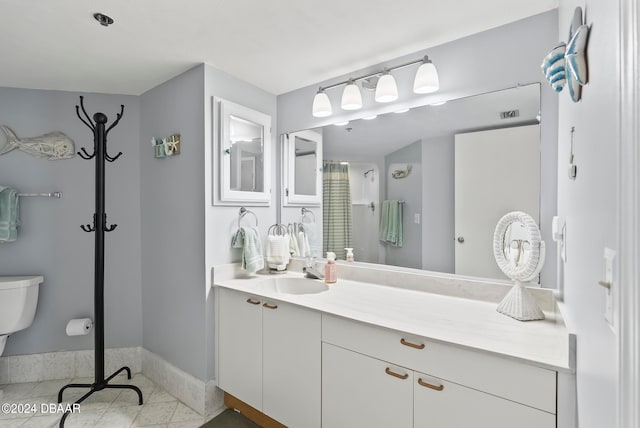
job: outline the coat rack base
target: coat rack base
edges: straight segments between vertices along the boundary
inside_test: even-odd
[[[104,389],[129,389],[134,391],[137,393],[139,401],[139,405],[143,405],[143,397],[142,392],[136,385],[120,384],[109,384],[108,382],[123,371],[126,371],[128,380],[132,378],[130,367],[122,367],[104,380],[96,382],[92,384],[67,384],[61,388],[58,394],[58,403],[62,403],[64,391],[69,388],[89,388],[90,390],[80,398],[73,403],[76,404],[80,404],[91,395]],[[71,413],[68,411],[63,414],[58,427],[63,428],[66,419]]]

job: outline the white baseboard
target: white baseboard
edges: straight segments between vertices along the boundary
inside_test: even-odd
[[[94,350],[81,350],[79,351],[69,351],[0,357],[0,384],[14,383],[37,382],[48,380],[90,377],[94,375]],[[105,375],[108,375],[124,366],[128,366],[133,373],[141,373],[141,366],[140,347],[130,347],[128,348],[114,348],[105,350]]]
[[[155,354],[141,347],[105,349],[105,375],[109,375],[124,366],[128,366],[133,374],[141,373],[197,412],[206,417],[212,417],[224,410],[223,395],[215,381],[205,382],[179,369]],[[94,376],[94,350],[81,350],[0,357],[0,384],[35,382],[48,380],[90,377]]]
[[[141,352],[142,360],[142,373],[158,385],[159,385],[197,412],[206,417],[214,416],[220,413],[224,408],[222,391],[218,388],[215,381],[205,382],[179,369],[155,354],[143,348]]]

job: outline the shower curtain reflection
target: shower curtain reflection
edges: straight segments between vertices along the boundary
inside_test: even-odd
[[[324,161],[323,166],[323,256],[329,251],[336,253],[338,259],[344,260],[346,256],[345,248],[352,247],[352,213],[351,196],[349,178],[349,164],[344,162]]]

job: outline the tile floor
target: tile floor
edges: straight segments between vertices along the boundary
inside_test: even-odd
[[[141,374],[136,374],[132,380],[127,380],[125,374],[121,374],[109,383],[132,383],[142,390],[145,404],[139,407],[136,394],[133,390],[115,389],[107,389],[93,394],[80,405],[80,412],[70,415],[65,422],[65,428],[121,428],[138,427],[161,428],[198,428],[207,421],[201,416]],[[92,383],[92,378],[79,378],[77,379],[54,380],[41,382],[0,385],[3,394],[0,398],[0,403],[13,403],[35,405],[37,411],[33,414],[4,413],[0,409],[0,428],[41,428],[58,427],[61,414],[51,414],[43,410],[41,403],[57,403],[57,394],[60,388],[69,383]],[[65,402],[71,403],[88,391],[83,388],[68,388],[63,395]]]

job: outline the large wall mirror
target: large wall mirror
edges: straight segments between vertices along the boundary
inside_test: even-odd
[[[324,190],[321,207],[314,209],[318,234],[323,237],[321,249],[314,255],[320,257],[331,250],[344,260],[346,247],[354,248],[356,261],[383,264],[480,277],[506,279],[493,259],[493,233],[498,220],[508,211],[524,211],[540,223],[541,188],[540,129],[540,85],[536,83],[454,100],[438,105],[427,105],[400,112],[352,121],[341,126],[330,125],[310,130],[322,137],[322,179]],[[289,222],[292,217],[284,211],[282,222]],[[316,172],[309,168],[309,180],[314,180]],[[287,166],[283,157],[283,169]]]
[[[217,140],[219,164],[219,183],[218,196],[215,200],[215,204],[226,205],[236,205],[240,204],[255,205],[269,205],[271,198],[271,192],[270,188],[271,178],[270,170],[271,116],[219,98],[214,97],[214,114],[217,118],[219,133]]]

